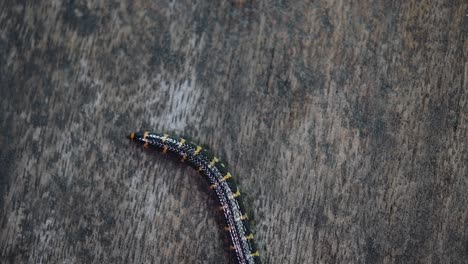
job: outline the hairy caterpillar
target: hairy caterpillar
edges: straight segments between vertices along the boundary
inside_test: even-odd
[[[260,264],[259,254],[254,243],[253,236],[249,226],[249,218],[245,212],[240,199],[241,194],[231,174],[223,163],[215,156],[198,145],[188,141],[183,138],[171,136],[167,134],[148,132],[137,132],[129,134],[128,138],[148,148],[152,148],[160,150],[164,153],[172,153],[181,158],[181,161],[186,163],[199,172],[207,179],[219,202],[224,218],[226,224],[224,228],[230,238],[231,248],[234,251],[238,264]]]

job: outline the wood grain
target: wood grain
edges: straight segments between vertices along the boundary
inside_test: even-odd
[[[465,1],[313,1],[142,1],[114,2],[100,1],[1,1],[0,5],[0,263],[221,263],[226,261],[214,205],[197,173],[166,157],[155,156],[131,145],[124,136],[132,130],[148,129],[185,135],[210,148],[228,162],[255,217],[255,234],[265,263],[465,263],[468,258],[468,74],[467,5]]]

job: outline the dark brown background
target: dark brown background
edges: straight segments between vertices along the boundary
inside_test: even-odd
[[[0,144],[0,263],[221,263],[225,261],[222,240],[215,219],[214,202],[210,200],[197,173],[165,157],[152,155],[132,146],[124,137],[131,130],[149,129],[186,135],[216,151],[229,165],[255,215],[255,234],[265,263],[468,263],[468,131],[467,4],[462,1],[403,1],[403,5],[385,1],[221,1],[134,1],[122,2],[40,1],[3,1],[0,5]]]

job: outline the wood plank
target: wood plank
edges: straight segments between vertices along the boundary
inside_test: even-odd
[[[0,4],[0,263],[222,263],[227,261],[216,219],[216,205],[206,192],[207,186],[196,172],[164,156],[145,152],[126,141],[125,135],[134,130],[157,130],[186,136],[210,148],[227,162],[255,216],[254,229],[264,263],[464,263],[468,257],[468,168],[467,4],[462,1],[316,1],[132,1],[120,4],[97,1],[6,1]]]

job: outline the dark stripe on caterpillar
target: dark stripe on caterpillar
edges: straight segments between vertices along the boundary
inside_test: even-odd
[[[224,219],[226,225],[224,229],[229,235],[232,250],[234,250],[238,264],[260,264],[259,254],[255,245],[252,232],[250,228],[248,215],[246,213],[242,204],[242,194],[238,188],[236,182],[222,161],[221,161],[209,151],[196,144],[179,137],[170,136],[165,134],[150,132],[137,132],[129,134],[128,138],[143,145],[144,147],[158,149],[165,153],[172,153],[179,157],[182,161],[187,163],[193,168],[198,171],[208,180],[210,187],[215,193],[223,213]]]

